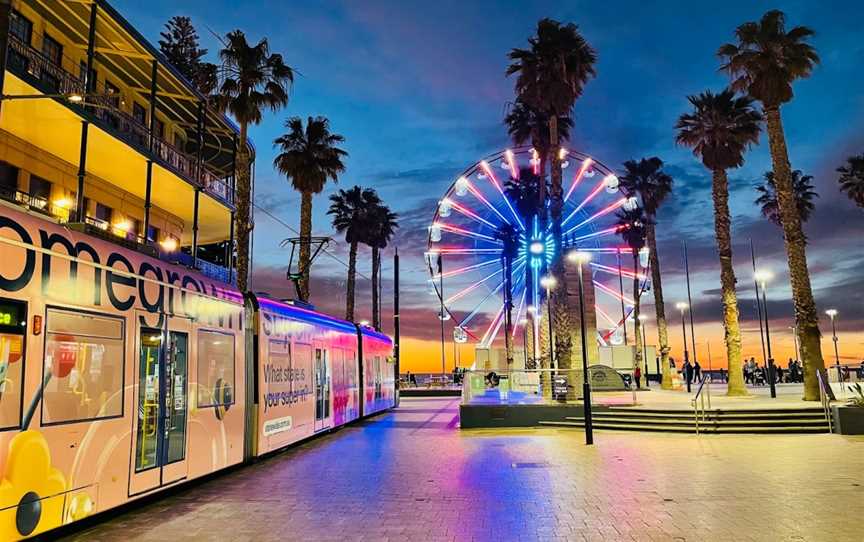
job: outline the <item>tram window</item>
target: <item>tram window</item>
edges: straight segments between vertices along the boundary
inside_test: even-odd
[[[123,319],[102,315],[56,309],[48,309],[46,321],[46,340],[43,383],[44,389],[43,398],[42,425],[123,416],[124,356],[124,323]]]
[[[8,300],[0,300],[0,431],[20,427],[22,401],[24,354],[26,330],[26,307],[24,303]]]
[[[233,404],[235,394],[234,339],[233,335],[204,330],[198,332],[198,371],[197,375],[198,385],[198,406],[203,407],[228,404]]]

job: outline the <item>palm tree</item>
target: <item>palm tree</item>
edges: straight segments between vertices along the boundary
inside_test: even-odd
[[[654,300],[660,350],[660,362],[662,377],[661,388],[671,390],[672,382],[668,359],[669,350],[667,324],[661,278],[659,256],[657,248],[655,225],[657,212],[662,203],[671,192],[673,181],[671,176],[662,171],[663,163],[657,156],[637,161],[631,160],[624,163],[625,174],[620,177],[620,186],[628,196],[639,196],[645,215],[645,229],[647,245],[649,252],[649,264]]]
[[[651,218],[638,206],[631,208],[625,208],[616,213],[618,233],[631,250],[633,261],[633,292],[634,308],[633,312],[636,350],[633,362],[634,379],[635,377],[635,369],[642,366],[643,353],[641,349],[642,345],[640,324],[639,319],[641,304],[641,291],[638,271],[639,267],[639,252],[645,246],[647,227],[651,222]],[[621,325],[627,325],[625,320]]]
[[[814,201],[819,195],[814,191],[813,180],[812,176],[804,175],[801,170],[792,171],[793,179],[793,186],[797,212],[802,224],[808,221],[815,207]],[[764,183],[755,187],[760,196],[753,202],[760,207],[764,217],[773,223],[782,227],[777,199],[775,178],[773,171],[769,171],[764,174]]]
[[[692,148],[693,152],[712,173],[712,194],[714,205],[715,230],[721,269],[721,284],[724,315],[725,340],[729,374],[727,395],[746,395],[747,391],[743,380],[739,316],[735,286],[736,280],[732,263],[731,222],[728,201],[729,197],[727,169],[740,167],[744,162],[743,156],[746,149],[757,142],[761,130],[762,114],[753,107],[753,100],[748,97],[736,97],[733,91],[727,89],[717,94],[708,91],[688,98],[693,107],[693,112],[681,115],[677,123],[677,143]]]
[[[240,130],[235,164],[236,197],[235,230],[237,234],[237,285],[242,292],[247,289],[249,265],[249,239],[253,226],[251,210],[250,154],[248,144],[248,127],[261,123],[263,110],[268,109],[274,112],[288,104],[288,91],[293,81],[293,70],[285,64],[280,54],[270,52],[267,39],[262,39],[254,46],[250,45],[242,31],[236,30],[227,34],[223,49],[219,51],[220,64],[218,74],[222,81],[211,101],[221,111],[230,113],[238,122]]]
[[[535,150],[540,161],[538,169],[540,177],[546,177],[546,162],[551,145],[549,141],[549,127],[548,116],[526,104],[521,98],[518,97],[505,118],[504,122],[515,145],[523,145],[530,142]],[[558,116],[558,133],[560,141],[568,141],[573,122],[569,115]],[[534,205],[544,210],[546,196],[546,183],[542,183]],[[542,220],[545,225],[545,215]],[[533,174],[533,170],[527,170]]]
[[[864,208],[864,154],[847,158],[847,166],[842,166],[837,169],[837,172],[841,173],[839,180],[841,191],[846,192],[847,196],[859,207]]]
[[[571,23],[564,25],[551,19],[545,18],[538,22],[537,35],[529,38],[530,49],[513,48],[509,54],[511,62],[506,71],[506,75],[518,74],[515,85],[516,96],[534,110],[545,113],[548,119],[549,131],[549,154],[551,166],[551,186],[550,211],[552,222],[552,234],[557,248],[562,246],[561,216],[563,208],[563,197],[559,126],[558,121],[561,116],[568,116],[588,80],[596,75],[594,67],[597,60],[597,54],[580,33],[577,26]],[[561,369],[569,369],[571,365],[570,325],[566,300],[567,287],[563,259],[559,250],[552,264],[552,273],[561,283],[554,291],[555,299],[553,321],[556,339],[555,350]]]
[[[325,117],[308,117],[305,127],[301,118],[292,116],[284,123],[288,131],[274,141],[274,145],[279,147],[281,151],[274,160],[274,168],[291,180],[293,188],[301,193],[299,270],[304,275],[300,280],[300,296],[304,302],[309,300],[309,280],[311,249],[312,213],[312,195],[322,192],[328,179],[336,182],[339,174],[345,171],[343,159],[349,155],[337,145],[345,141],[341,135],[330,133],[329,122]]]
[[[806,255],[806,242],[796,204],[792,174],[779,107],[793,98],[792,83],[797,79],[809,77],[820,60],[816,51],[807,41],[815,32],[801,25],[786,32],[784,12],[773,10],[765,13],[759,22],[746,22],[736,29],[737,44],[728,43],[719,48],[718,55],[724,62],[721,68],[731,75],[733,89],[747,93],[762,104],[766,119],[771,158],[775,177],[778,208],[784,234],[800,347],[804,365],[804,400],[819,400],[819,390],[816,372],[824,369],[817,312],[813,296]]]
[[[370,209],[380,204],[380,200],[374,190],[354,186],[348,190],[341,190],[330,196],[331,204],[326,214],[332,215],[332,225],[336,231],[345,235],[345,240],[349,245],[349,255],[348,274],[346,292],[346,308],[345,319],[354,322],[354,316],[357,248],[359,244],[367,239],[370,222]]]
[[[372,206],[369,210],[367,237],[365,241],[371,248],[372,252],[372,297],[373,327],[377,330],[381,330],[380,301],[379,297],[380,287],[380,270],[381,264],[380,251],[387,247],[398,226],[398,215],[392,212],[388,206],[380,202]]]

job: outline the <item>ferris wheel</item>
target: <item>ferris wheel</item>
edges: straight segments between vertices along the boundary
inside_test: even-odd
[[[641,293],[648,287],[647,251],[640,251],[635,265],[631,250],[620,238],[617,211],[636,209],[637,200],[620,192],[618,178],[612,170],[590,156],[571,150],[561,149],[563,198],[562,227],[563,247],[556,247],[551,230],[537,216],[538,189],[529,190],[529,176],[539,188],[541,161],[532,147],[520,147],[495,153],[473,164],[454,180],[440,201],[428,229],[426,261],[430,275],[428,282],[429,293],[437,296],[443,310],[438,317],[452,322],[459,333],[472,339],[478,347],[487,348],[502,344],[508,281],[513,318],[512,336],[522,337],[528,311],[538,314],[546,295],[540,282],[556,253],[576,249],[592,253],[590,267],[596,302],[597,340],[601,345],[622,344],[625,333],[625,325],[632,314],[634,304],[632,286],[634,278],[638,278]],[[527,197],[534,198],[528,207],[522,201]],[[533,215],[525,208],[535,208]],[[503,255],[510,252],[509,262]]]

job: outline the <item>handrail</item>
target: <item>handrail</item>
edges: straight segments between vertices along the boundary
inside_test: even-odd
[[[827,384],[823,378],[821,371],[817,370],[816,372],[819,385],[820,399],[824,414],[829,426],[829,432],[833,432],[833,416],[830,411],[830,399],[825,388]]]
[[[697,389],[696,393],[691,401],[691,405],[694,409],[694,418],[696,434],[699,435],[699,425],[700,413],[703,421],[706,419],[705,397],[702,393],[703,388],[707,380],[707,375],[703,376]]]

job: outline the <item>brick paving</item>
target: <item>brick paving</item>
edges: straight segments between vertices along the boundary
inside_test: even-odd
[[[548,429],[459,431],[457,398],[403,399],[401,408],[165,498],[70,536],[69,540],[106,541],[208,541],[381,540],[404,541],[437,540],[627,540],[748,541],[753,540],[864,541],[864,438],[832,435],[712,435],[708,436],[597,432],[594,447],[584,447],[584,434],[577,430]]]

